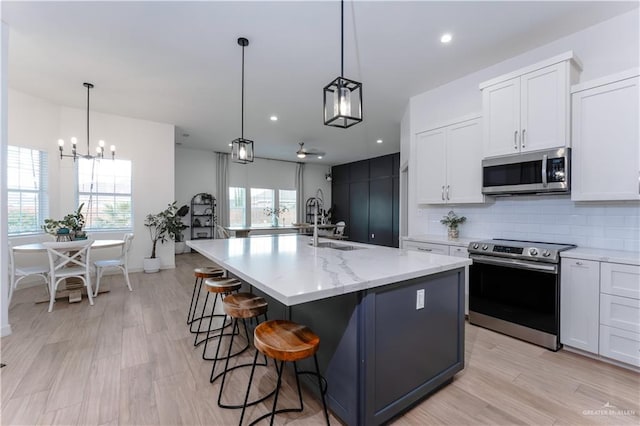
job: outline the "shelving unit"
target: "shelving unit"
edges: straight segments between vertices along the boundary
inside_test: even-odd
[[[205,193],[198,193],[191,199],[191,240],[206,239],[212,239],[216,237],[214,232],[216,218],[215,216],[216,200],[211,194]]]

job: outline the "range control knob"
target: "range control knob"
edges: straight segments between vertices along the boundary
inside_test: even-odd
[[[473,249],[477,249],[479,248],[479,244],[477,243],[473,243],[472,247]]]
[[[486,244],[485,243],[482,247],[482,250],[486,250],[488,249],[488,245]]]
[[[536,256],[538,254],[538,250],[535,248],[530,248],[529,250],[529,254],[532,256]]]
[[[550,251],[545,249],[545,250],[542,251],[542,256],[545,257],[549,257],[551,253],[550,252]]]

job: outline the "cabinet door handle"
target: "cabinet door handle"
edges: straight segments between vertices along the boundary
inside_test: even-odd
[[[526,129],[522,129],[521,140],[521,144],[522,148],[525,148],[525,135]]]
[[[582,263],[584,262],[578,261],[577,260],[576,265],[580,266],[584,264]]]
[[[443,184],[441,192],[441,199],[444,201],[445,200],[444,191],[445,186]]]
[[[431,249],[419,247],[416,248],[420,251],[430,252],[433,250]]]
[[[516,149],[517,151],[518,147],[517,142],[518,130],[515,130],[514,135],[514,149]]]
[[[447,184],[446,191],[446,199],[449,200],[450,200],[449,192],[450,188],[449,184],[448,186]]]

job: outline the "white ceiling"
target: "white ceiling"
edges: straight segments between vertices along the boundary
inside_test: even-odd
[[[177,125],[176,142],[187,147],[226,151],[231,140],[240,136],[240,89],[241,47],[235,42],[240,35],[251,40],[245,51],[245,137],[255,141],[256,157],[294,160],[299,143],[328,153],[320,163],[337,164],[399,151],[400,122],[409,97],[637,7],[637,2],[456,2],[358,1],[345,3],[345,77],[363,82],[364,122],[345,130],[322,125],[322,88],[340,73],[340,5],[339,1],[255,2],[2,2],[2,19],[10,26],[9,87],[65,105],[86,109],[85,80],[96,84],[91,96],[92,110]],[[439,42],[443,32],[451,32],[455,39],[447,46]],[[280,118],[276,123],[268,119],[273,113]]]

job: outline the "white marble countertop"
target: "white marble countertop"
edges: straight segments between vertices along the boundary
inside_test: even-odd
[[[424,235],[414,235],[403,237],[402,236],[402,240],[422,242],[440,244],[445,244],[451,246],[469,247],[468,246],[470,242],[482,240],[481,239],[475,238],[461,237],[456,240],[449,240],[447,236],[433,235]]]
[[[578,247],[578,248],[567,250],[560,253],[560,256],[564,258],[569,258],[589,260],[627,264],[636,265],[640,265],[640,252],[603,249],[593,248],[584,248]]]
[[[471,264],[470,259],[431,254],[408,250],[346,242],[338,242],[322,238],[320,242],[331,242],[336,245],[358,246],[365,249],[347,251],[309,246],[310,236],[285,234],[258,237],[187,241],[187,245],[240,278],[288,306],[372,288],[467,266]]]

